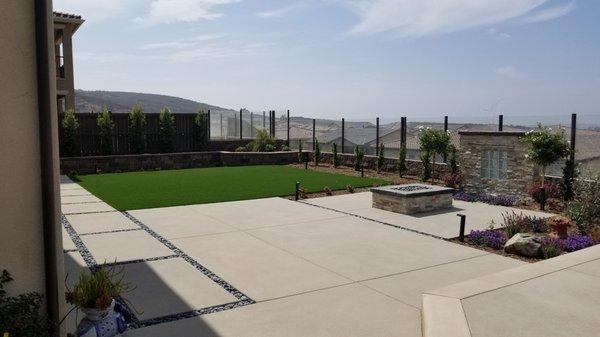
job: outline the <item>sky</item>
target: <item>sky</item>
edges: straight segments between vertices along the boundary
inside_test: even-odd
[[[233,109],[268,110],[291,110],[292,114],[321,118],[396,118],[400,116],[494,116],[501,113],[511,116],[541,115],[600,114],[600,1],[590,0],[166,0],[54,0],[55,10],[82,15],[86,21],[75,35],[75,85],[78,89],[128,91],[172,95]]]

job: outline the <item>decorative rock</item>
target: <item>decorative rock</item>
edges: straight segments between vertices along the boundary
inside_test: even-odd
[[[542,249],[541,240],[539,237],[529,234],[518,233],[508,240],[504,246],[504,250],[508,253],[515,254],[527,257],[539,257],[542,253]]]

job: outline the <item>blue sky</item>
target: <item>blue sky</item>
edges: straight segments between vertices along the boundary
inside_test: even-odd
[[[413,116],[492,116],[498,113],[517,116],[528,115],[600,114],[600,1],[582,0],[205,0],[54,0],[54,9],[83,15],[86,21],[75,36],[76,87],[88,90],[119,90],[174,95],[234,109],[291,109],[294,115],[355,118]]]

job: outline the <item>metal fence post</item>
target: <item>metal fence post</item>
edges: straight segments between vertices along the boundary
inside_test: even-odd
[[[345,120],[346,119],[342,118],[341,131],[341,151],[342,155],[344,153],[345,143]]]
[[[265,111],[263,111],[263,130],[266,130],[266,120]]]
[[[209,141],[211,138],[211,112],[209,108],[207,111],[207,117],[208,139]]]
[[[575,164],[575,160],[576,140],[576,133],[577,119],[577,115],[578,114],[574,113],[571,116],[571,128],[570,143],[571,141],[570,147],[571,145],[570,161]]]
[[[379,156],[379,147],[380,149],[379,140],[379,135],[380,137],[379,128],[379,117],[377,117],[376,120],[376,156]]]
[[[295,187],[295,201],[298,201],[299,199],[299,194],[300,182],[296,182]]]
[[[316,119],[313,118],[312,138],[312,147],[313,151],[315,150],[316,134],[315,135],[316,127]]]
[[[253,112],[251,112],[250,115],[250,138],[252,139],[254,137],[253,132]]]
[[[503,115],[499,115],[498,122],[498,131],[503,131]]]
[[[288,108],[287,113],[287,137],[286,146],[289,147],[290,147],[290,111]]]
[[[448,131],[448,116],[444,116],[444,132],[447,133]],[[447,163],[447,152],[445,152],[443,156],[443,162],[446,163]]]
[[[243,109],[240,109],[240,113],[239,111],[240,117],[240,124],[239,122],[240,130],[240,140],[243,139]]]
[[[401,145],[402,147],[406,147],[406,143],[407,125],[407,118],[405,117],[401,117]]]

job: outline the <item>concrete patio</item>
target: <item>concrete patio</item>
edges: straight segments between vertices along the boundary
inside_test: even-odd
[[[490,218],[499,218],[504,208],[478,204],[455,203],[460,210],[417,217],[409,217],[370,208],[369,192],[296,202],[278,198],[119,212],[96,200],[85,190],[64,178],[60,189],[66,195],[80,197],[80,204],[68,198],[63,202],[65,263],[71,284],[82,270],[107,262],[124,268],[126,279],[137,286],[136,290],[124,295],[139,312],[134,314],[137,327],[127,332],[126,336],[390,336],[422,336],[421,325],[422,294],[428,291],[521,266],[523,262],[448,242],[439,238],[456,236],[458,225],[457,211],[469,214],[469,228],[487,227]],[[76,323],[73,316],[68,327],[71,332]],[[421,230],[425,235],[402,228]]]

